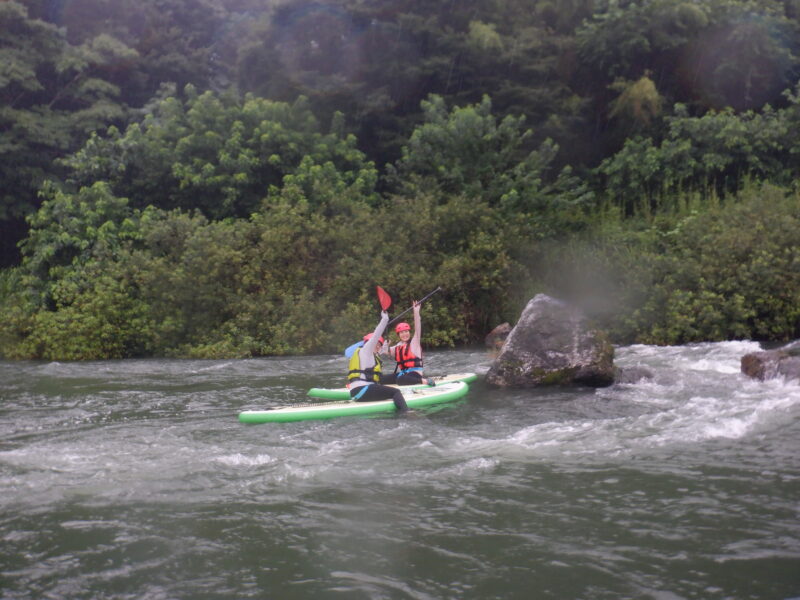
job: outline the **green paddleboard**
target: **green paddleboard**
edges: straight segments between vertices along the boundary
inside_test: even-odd
[[[247,410],[239,414],[239,421],[247,424],[326,419],[345,416],[356,416],[395,412],[396,408],[392,400],[360,402],[349,400],[341,402],[328,402],[277,407],[264,410]],[[466,382],[460,381],[430,387],[426,386],[413,389],[403,388],[403,395],[409,407],[414,409],[427,407],[461,398],[468,392],[469,387]]]
[[[334,400],[342,400],[350,398],[349,390],[345,387],[339,388],[313,388],[308,391],[307,395],[311,397]],[[442,384],[461,381],[471,383],[477,379],[476,373],[461,373],[443,376],[431,377],[438,385]],[[391,386],[398,387],[402,390],[424,388],[428,388],[427,384],[422,384],[411,386]]]

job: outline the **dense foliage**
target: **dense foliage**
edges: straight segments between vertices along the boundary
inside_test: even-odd
[[[445,289],[424,309],[426,346],[473,343],[502,320],[514,320],[529,297],[540,290],[578,302],[619,342],[673,343],[740,338],[783,340],[800,336],[800,140],[800,4],[792,0],[638,0],[410,2],[219,0],[13,0],[0,3],[0,246],[0,355],[18,358],[79,359],[140,356],[245,356],[342,350],[375,323],[375,283],[392,293],[398,311],[439,284]]]

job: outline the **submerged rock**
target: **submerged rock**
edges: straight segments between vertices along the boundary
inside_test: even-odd
[[[782,377],[788,379],[800,379],[800,340],[783,347],[773,350],[750,353],[741,358],[741,372],[754,379],[764,380]]]
[[[623,384],[634,384],[643,381],[648,381],[653,379],[654,375],[653,371],[646,367],[640,366],[633,366],[635,367],[617,368],[615,372],[615,378],[614,383]]]
[[[604,387],[614,383],[613,346],[603,333],[589,327],[585,316],[577,308],[543,294],[539,294],[529,301],[517,323],[508,336],[498,356],[487,373],[486,380],[490,384],[503,387],[530,387],[546,385],[586,385],[594,387]]]

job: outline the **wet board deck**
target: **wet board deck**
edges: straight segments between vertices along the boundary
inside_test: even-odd
[[[311,397],[335,400],[345,400],[350,398],[349,390],[345,387],[339,388],[313,388],[308,391],[307,395]],[[460,373],[454,374],[436,377],[436,376],[429,378],[435,381],[437,385],[447,383],[462,381],[470,383],[477,379],[476,373]],[[398,386],[394,385],[390,387],[398,387],[402,390],[424,388],[428,388],[428,384],[421,384],[410,386]]]
[[[325,419],[346,416],[370,415],[395,412],[396,408],[392,400],[360,402],[349,400],[341,402],[328,402],[278,407],[262,410],[247,410],[239,414],[240,422],[250,424]],[[416,409],[456,400],[464,396],[470,388],[466,382],[457,382],[445,383],[432,387],[426,386],[414,389],[403,388],[403,395],[409,407]]]

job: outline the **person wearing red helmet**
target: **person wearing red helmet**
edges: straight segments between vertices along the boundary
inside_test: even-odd
[[[374,331],[364,336],[362,345],[350,358],[347,377],[349,392],[352,399],[363,402],[377,400],[392,399],[398,412],[408,411],[408,407],[401,391],[394,387],[383,385],[381,374],[382,363],[379,354],[386,351],[384,338],[381,336],[389,320],[387,312],[382,310],[380,321]]]
[[[390,354],[394,356],[396,363],[395,374],[382,376],[382,383],[395,383],[399,385],[418,385],[425,382],[429,385],[435,385],[432,379],[425,380],[423,374],[423,365],[421,343],[421,321],[420,312],[421,304],[415,300],[413,304],[414,320],[414,332],[412,337],[411,327],[408,323],[402,322],[397,325],[395,330],[400,339],[399,343],[389,349]]]

